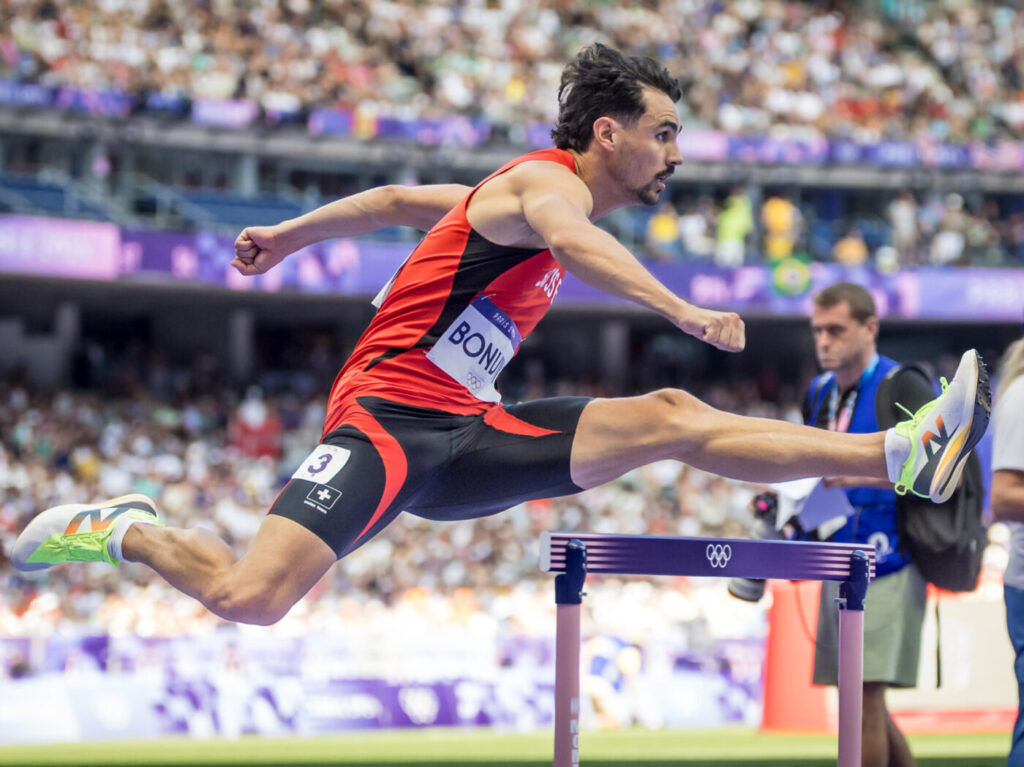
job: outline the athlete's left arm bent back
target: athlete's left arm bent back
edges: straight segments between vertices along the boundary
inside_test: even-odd
[[[359,236],[393,226],[407,226],[427,231],[470,192],[470,187],[455,184],[412,186],[390,185],[373,188],[326,204],[304,215],[270,226],[247,226],[235,240],[235,258],[231,264],[243,275],[263,274],[290,254],[310,245],[330,238]]]
[[[586,283],[605,292],[633,301],[664,316],[685,332],[725,351],[739,351],[745,347],[745,331],[743,322],[737,314],[704,309],[693,305],[676,295],[655,278],[636,258],[611,235],[593,224],[588,217],[593,202],[588,187],[572,171],[547,163],[536,163],[534,168],[525,169],[519,191],[523,214],[529,227],[546,243],[555,257],[567,270]]]

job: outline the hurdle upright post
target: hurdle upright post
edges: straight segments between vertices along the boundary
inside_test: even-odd
[[[860,767],[862,746],[863,651],[864,604],[869,582],[869,559],[864,551],[856,551],[851,554],[849,579],[840,584],[840,595],[837,600],[839,612],[838,668],[839,721],[837,767]]]
[[[554,767],[576,767],[579,763],[580,664],[581,644],[581,608],[586,571],[586,548],[580,539],[572,539],[565,546],[565,572],[555,577],[555,595],[557,618],[556,629],[554,743]]]

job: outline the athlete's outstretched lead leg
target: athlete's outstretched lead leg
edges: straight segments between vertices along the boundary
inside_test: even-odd
[[[669,457],[696,467],[736,479],[757,482],[780,481],[804,477],[853,476],[892,481],[897,487],[942,503],[956,486],[966,458],[985,430],[989,416],[990,398],[987,374],[975,350],[965,352],[956,374],[941,396],[919,409],[912,418],[887,431],[870,434],[837,433],[776,420],[740,416],[720,411],[679,390],[664,390],[636,398],[594,400],[583,410],[572,447],[571,468],[573,482],[586,489],[608,481],[638,466]]]

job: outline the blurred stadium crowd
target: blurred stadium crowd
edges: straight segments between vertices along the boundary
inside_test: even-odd
[[[242,394],[216,385],[215,361],[204,358],[187,368],[174,368],[136,348],[135,353],[108,358],[91,370],[92,389],[35,396],[29,387],[9,383],[0,390],[0,549],[8,551],[18,531],[41,508],[140,491],[157,499],[172,525],[206,525],[243,552],[284,481],[319,439],[324,415],[324,397],[290,393],[265,395],[254,386]],[[541,530],[559,528],[743,536],[747,522],[746,501],[750,494],[739,484],[670,464],[660,465],[580,497],[530,504],[485,520],[445,525],[405,516],[333,570],[321,588],[294,611],[302,620],[357,621],[363,608],[394,603],[411,594],[459,594],[456,603],[490,611],[493,599],[532,584],[541,604],[532,608],[542,621],[549,603],[550,578],[538,573],[536,540]],[[59,627],[163,635],[210,629],[220,622],[158,581],[146,568],[74,566],[48,572],[42,580],[19,577],[7,564],[0,570],[5,586],[0,602],[0,629],[12,636],[45,634]],[[792,405],[783,412],[759,403],[753,384],[731,390],[721,386],[704,394],[721,407],[796,418]],[[517,387],[524,398],[559,393],[608,394],[608,390],[545,380],[533,370]],[[290,391],[327,391],[297,380]]]
[[[36,395],[15,384],[0,389],[0,552],[8,552],[16,535],[38,510],[60,503],[84,502],[142,491],[158,500],[170,525],[208,527],[243,553],[280,487],[319,438],[325,400],[288,395],[265,396],[254,387],[241,396],[193,389],[173,400],[155,400],[142,395],[114,397],[87,392]],[[267,631],[294,636],[312,630],[342,633],[358,629],[374,635],[411,622],[438,627],[485,621],[534,636],[551,632],[551,578],[539,572],[537,538],[542,530],[575,529],[609,532],[745,537],[752,520],[747,506],[755,488],[674,463],[662,461],[581,495],[525,504],[493,517],[458,523],[436,523],[404,515],[374,540],[344,559],[281,623]],[[209,633],[226,625],[195,602],[174,591],[143,566],[68,565],[34,577],[18,575],[0,553],[0,631],[7,636],[48,637],[55,632],[159,636]],[[620,632],[628,610],[630,630],[642,635],[665,618],[695,646],[717,639],[762,636],[764,610],[727,598],[722,581],[676,578],[668,588],[630,579],[631,587],[611,589],[592,605],[594,626]],[[751,414],[800,420],[795,403],[774,404],[759,400],[751,383],[738,387],[716,384],[698,393],[720,407]],[[981,592],[997,590],[1007,554],[1005,536],[996,527]],[[20,667],[6,669],[7,673],[27,673]],[[600,589],[599,577],[587,585]]]
[[[599,39],[629,53],[654,55],[684,81],[683,128],[801,140],[984,142],[1024,139],[1024,12],[1005,2],[956,0],[805,3],[779,0],[652,0],[631,4],[490,0],[394,2],[387,0],[7,0],[0,4],[0,81],[126,94],[137,113],[177,120],[198,100],[251,100],[270,119],[303,123],[315,108],[334,107],[401,119],[485,118],[495,139],[526,145],[529,126],[554,122],[559,72],[580,47]],[[40,393],[10,380],[0,387],[0,634],[38,637],[58,631],[167,636],[215,631],[224,624],[141,567],[66,566],[36,578],[16,575],[4,555],[31,516],[48,506],[140,492],[156,497],[171,525],[207,526],[242,552],[283,483],[320,437],[325,402],[298,386],[291,395],[223,390],[203,360],[182,382],[160,366],[148,366],[147,380],[111,369],[108,390]],[[672,463],[661,463],[579,496],[526,504],[497,516],[470,522],[441,524],[406,516],[341,563],[273,632],[377,630],[384,624],[409,633],[410,613],[429,623],[499,619],[531,633],[550,633],[551,578],[538,572],[536,540],[542,529],[745,537],[751,521],[747,506],[754,488]],[[752,198],[750,188],[678,187],[653,211],[624,211],[609,224],[623,242],[656,261],[703,260],[727,267],[799,257],[890,270],[919,266],[1003,266],[1024,264],[1024,197],[978,191],[864,190],[855,203],[834,190],[779,186]],[[754,636],[764,612],[726,598],[723,583],[679,579],[642,603],[699,637]],[[686,387],[718,408],[800,421],[793,392],[765,402],[753,381]],[[616,590],[595,601],[594,625],[647,627],[633,592]],[[620,394],[567,381],[527,381],[505,389],[526,400],[542,394]],[[982,588],[996,595],[1006,558],[1005,530],[995,526]],[[13,157],[3,172],[24,172]]]
[[[853,266],[872,266],[885,274],[916,266],[1018,266],[1024,263],[1024,210],[1002,215],[996,200],[981,198],[973,209],[960,194],[932,192],[920,202],[913,192],[905,189],[881,209],[832,220],[815,215],[813,210],[802,210],[798,200],[784,193],[769,195],[757,210],[741,187],[718,200],[712,195],[686,196],[676,203],[666,200],[644,219],[643,250],[651,260],[706,259],[726,268],[753,262],[755,252],[768,264],[793,256]]]
[[[527,145],[529,130],[553,124],[560,70],[581,46],[600,39],[626,52],[655,56],[684,82],[681,114],[686,132],[706,130],[776,139],[881,142],[897,140],[954,144],[1024,140],[1024,12],[998,0],[806,3],[777,0],[652,0],[627,6],[602,3],[542,3],[535,0],[472,0],[462,3],[343,0],[190,0],[178,4],[157,0],[14,0],[0,5],[0,82],[123,96],[136,114],[185,119],[192,103],[252,103],[269,123],[303,123],[320,108],[354,109],[357,135],[360,119],[443,120],[458,116],[487,121],[492,141]],[[792,255],[816,261],[874,265],[883,271],[922,265],[1016,266],[1024,261],[1024,200],[969,189],[875,194],[853,202],[822,190],[776,189],[751,202],[742,189],[694,193],[673,187],[659,211],[623,211],[608,224],[628,246],[654,260],[707,259],[724,266],[777,260]],[[5,170],[20,170],[14,157]]]
[[[1024,19],[1012,3],[956,0],[867,3],[805,3],[776,0],[657,0],[625,6],[613,3],[543,3],[536,0],[473,0],[458,3],[345,0],[191,0],[175,3],[158,0],[10,0],[0,8],[0,77],[26,82],[124,92],[133,96],[139,110],[175,110],[195,99],[251,99],[266,112],[301,115],[318,106],[357,105],[378,114],[401,117],[481,116],[513,135],[528,123],[553,123],[556,106],[554,95],[562,66],[580,47],[600,38],[625,52],[656,56],[685,83],[683,110],[688,126],[754,134],[797,137],[845,137],[867,141],[905,138],[960,142],[1024,136]]]
[[[142,491],[158,500],[170,525],[208,527],[243,553],[284,481],[319,439],[323,418],[324,399],[263,395],[253,387],[242,397],[193,394],[172,404],[141,397],[108,398],[86,393],[33,396],[20,387],[0,388],[0,548],[8,552],[17,533],[40,508]],[[357,620],[356,609],[373,601],[385,606],[428,591],[454,597],[456,603],[481,609],[502,594],[533,581],[548,603],[551,578],[538,572],[536,540],[542,530],[567,529],[695,535],[745,535],[750,492],[743,485],[668,462],[638,471],[620,481],[575,497],[527,504],[500,515],[468,523],[435,523],[406,515],[337,567],[294,613],[304,622]],[[0,631],[12,636],[40,635],[64,628],[174,636],[213,628],[221,622],[166,586],[145,567],[72,566],[48,572],[41,579],[18,576],[4,557],[0,573],[5,585],[0,600]],[[757,412],[778,412],[761,406]]]

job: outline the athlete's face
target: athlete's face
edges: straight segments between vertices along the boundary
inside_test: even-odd
[[[610,169],[613,177],[621,183],[628,194],[645,205],[656,205],[661,192],[665,190],[665,180],[674,172],[674,168],[683,161],[676,141],[680,128],[675,104],[668,95],[657,89],[644,87],[646,109],[644,113],[633,126],[621,126],[616,136],[621,143],[610,157]]]
[[[859,376],[870,360],[875,350],[875,340],[878,327],[877,318],[870,317],[862,323],[852,315],[850,305],[846,300],[830,307],[814,307],[812,318],[812,328],[818,360],[823,370],[847,374],[851,377]]]

